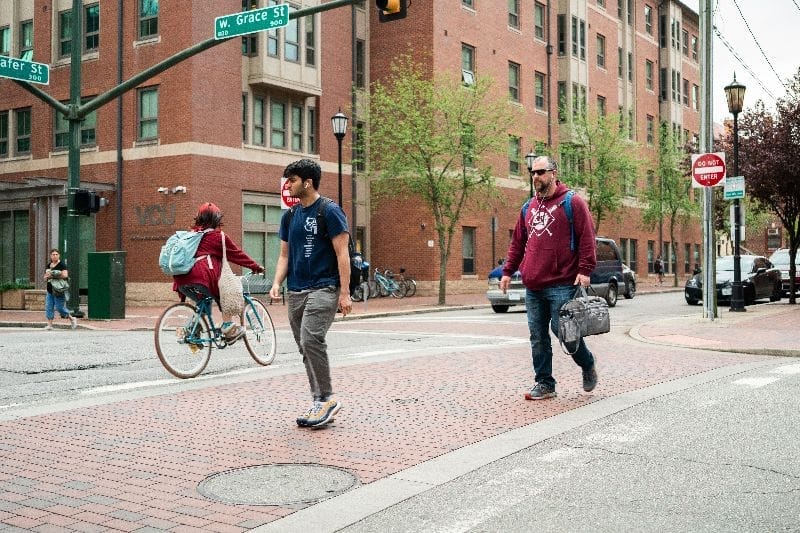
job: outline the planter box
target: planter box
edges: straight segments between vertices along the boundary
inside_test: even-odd
[[[45,305],[46,290],[40,289],[27,289],[25,292],[25,309],[29,311],[44,311]]]
[[[25,310],[25,289],[10,289],[12,290],[7,290],[0,293],[0,308],[10,310]]]

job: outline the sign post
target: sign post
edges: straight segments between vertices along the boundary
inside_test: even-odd
[[[26,82],[47,85],[49,84],[49,66],[45,64],[2,56],[0,56],[0,77],[9,78]]]
[[[287,26],[289,22],[289,4],[285,3],[264,8],[246,11],[215,18],[215,39],[225,39],[236,36]]]

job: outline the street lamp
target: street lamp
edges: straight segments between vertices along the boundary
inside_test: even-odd
[[[536,159],[537,155],[531,151],[525,157],[526,165],[528,169],[529,173],[529,197],[532,198],[533,196],[533,168],[534,160]]]
[[[734,278],[732,288],[730,311],[739,312],[745,311],[741,278],[740,241],[740,200],[736,198],[733,205],[734,211],[734,232],[733,236],[734,244]],[[743,107],[743,101],[746,87],[736,81],[735,75],[732,83],[724,88],[726,95],[729,110],[733,115],[733,167],[735,176],[739,176],[738,159],[738,115]]]
[[[342,179],[342,142],[347,130],[348,118],[339,110],[331,119],[333,132],[337,140],[338,146],[338,197],[339,205],[343,206]]]

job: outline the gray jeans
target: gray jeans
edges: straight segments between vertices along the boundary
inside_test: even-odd
[[[334,319],[338,306],[339,290],[335,287],[326,287],[322,288],[295,292],[291,291],[287,292],[288,315],[291,328],[300,353],[303,357],[311,391],[314,400],[326,400],[333,392],[331,382],[329,361],[327,353],[326,335]]]

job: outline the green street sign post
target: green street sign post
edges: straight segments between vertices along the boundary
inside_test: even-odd
[[[730,176],[726,178],[724,186],[724,200],[731,200],[744,198],[745,194],[745,181],[743,176]]]
[[[27,82],[48,85],[49,83],[49,66],[45,64],[8,57],[4,56],[0,56],[0,77],[4,77]]]
[[[283,4],[223,16],[215,18],[215,39],[224,39],[240,35],[287,26],[289,22],[289,4]]]

